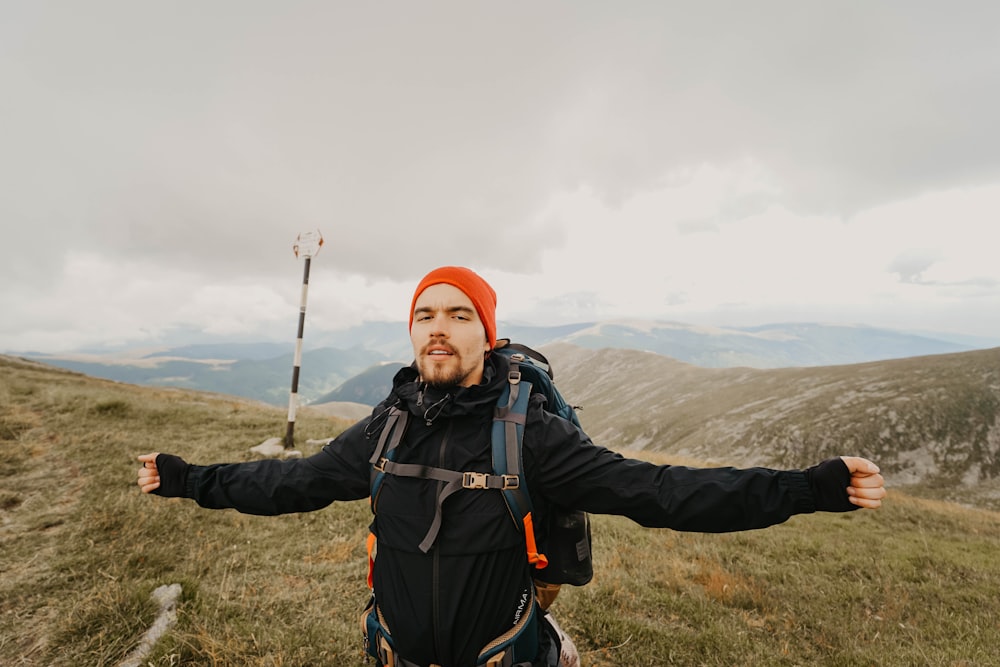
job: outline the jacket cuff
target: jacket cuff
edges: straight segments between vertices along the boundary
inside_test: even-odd
[[[160,453],[156,458],[156,464],[160,479],[160,486],[151,493],[167,497],[187,497],[187,488],[188,474],[191,466],[178,456]]]
[[[817,512],[814,495],[810,486],[806,471],[798,470],[783,471],[783,476],[795,499],[795,505],[792,514],[807,514]]]
[[[847,490],[851,480],[850,470],[840,457],[825,460],[816,466],[809,468],[805,471],[811,488],[817,511],[843,512],[856,510],[860,507],[850,502]]]

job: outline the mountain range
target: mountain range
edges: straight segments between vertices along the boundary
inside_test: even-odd
[[[1000,344],[1000,341],[970,340],[959,342],[944,336],[907,333],[869,327],[797,323],[778,324],[749,328],[702,327],[672,322],[638,321],[590,322],[549,327],[500,323],[499,334],[536,348],[561,342],[587,349],[618,349],[650,352],[704,368],[748,367],[757,369],[837,365],[971,350]],[[231,394],[279,405],[287,403],[291,380],[294,346],[290,343],[261,342],[257,343],[212,343],[144,350],[137,349],[100,353],[75,353],[59,354],[19,353],[19,356],[103,378],[142,385],[182,387]],[[302,358],[298,392],[302,404],[338,400],[374,405],[379,389],[372,389],[372,379],[382,377],[412,359],[411,345],[404,326],[398,323],[372,322],[340,331],[322,332],[310,337]]]

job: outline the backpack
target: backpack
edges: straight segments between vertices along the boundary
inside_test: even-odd
[[[422,477],[447,482],[437,502],[438,511],[420,547],[424,551],[430,550],[440,527],[441,508],[446,497],[463,488],[500,490],[517,527],[524,535],[528,562],[534,566],[533,576],[538,607],[545,611],[554,600],[562,584],[585,585],[593,577],[590,522],[587,513],[551,505],[539,524],[542,540],[536,541],[532,506],[525,477],[522,455],[523,432],[530,396],[534,391],[546,397],[545,409],[581,427],[575,408],[567,403],[553,382],[554,375],[547,358],[529,347],[499,338],[493,351],[509,360],[508,382],[497,402],[491,433],[493,473],[463,472],[396,463],[393,459],[396,447],[401,443],[409,413],[394,407],[389,409],[384,427],[370,461],[372,465],[370,495],[373,510],[385,474]],[[362,615],[361,621],[367,652],[384,661],[392,654],[392,642],[372,598]],[[532,644],[531,633],[525,633],[521,627],[500,642],[494,642],[478,664],[492,664],[507,653],[507,660],[512,655],[533,656],[537,647]],[[369,567],[368,584],[371,589],[376,546],[374,533],[368,536]],[[533,613],[523,615],[524,628],[527,624]]]
[[[544,536],[537,544],[539,550],[547,558],[547,566],[540,569],[536,563],[535,582],[554,585],[568,584],[578,586],[586,585],[593,577],[590,521],[586,513],[550,504],[545,516],[541,517],[540,534]],[[554,383],[554,374],[548,361],[543,355],[527,346],[511,342],[507,339],[498,339],[494,352],[507,357],[511,365],[510,375],[517,373],[518,384],[528,382],[528,391],[524,392],[523,407],[515,404],[512,410],[521,415],[526,414],[528,394],[532,391],[542,393],[546,398],[545,410],[566,419],[575,425],[581,427],[575,408],[566,402]],[[494,450],[494,468],[497,473],[498,460],[506,457],[508,470],[513,469],[523,479],[524,473],[520,449],[523,425],[517,425],[517,446],[514,452],[508,450],[505,457],[499,457],[501,419],[495,419],[492,443]],[[522,518],[532,510],[526,484],[522,494],[505,489],[505,498],[513,516]],[[509,395],[514,385],[510,377],[508,386],[498,403],[510,402]],[[547,608],[551,601],[542,600],[543,608]]]

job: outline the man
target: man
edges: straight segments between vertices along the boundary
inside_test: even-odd
[[[397,373],[391,395],[367,418],[347,430],[311,458],[194,466],[175,456],[153,453],[140,456],[138,483],[144,493],[192,498],[206,508],[233,508],[246,513],[265,515],[316,510],[336,501],[368,498],[373,456],[389,417],[404,412],[409,418],[396,449],[397,474],[386,474],[371,502],[375,516],[370,529],[378,543],[371,573],[375,605],[370,616],[369,639],[381,664],[405,667],[471,667],[478,664],[549,667],[558,663],[559,639],[536,606],[524,536],[513,523],[500,491],[464,488],[444,497],[441,480],[403,474],[405,470],[492,472],[490,430],[497,400],[507,383],[507,361],[492,351],[496,342],[495,292],[479,275],[463,267],[440,267],[426,275],[415,290],[410,311],[410,332],[415,364]],[[877,467],[865,458],[833,458],[805,471],[661,466],[627,458],[594,444],[575,425],[543,410],[544,397],[533,395],[524,427],[523,454],[526,482],[537,516],[551,503],[588,512],[624,515],[643,525],[689,531],[718,532],[755,529],[783,522],[794,514],[879,507],[886,493]]]

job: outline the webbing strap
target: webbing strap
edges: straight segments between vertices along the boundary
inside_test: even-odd
[[[522,405],[518,402],[521,385],[519,381],[510,383],[510,395],[506,414],[500,417],[504,424],[506,466],[508,473],[512,468],[519,469],[520,453],[520,440],[519,435],[523,434],[523,428],[526,421],[526,404],[521,412],[515,409]],[[525,395],[530,394],[531,386],[529,382],[526,388]],[[525,512],[530,512],[530,508],[525,508]],[[519,370],[517,376],[518,380],[520,376]],[[521,418],[519,422],[514,418]]]
[[[511,357],[508,375],[508,384],[500,398],[495,409],[492,433],[492,451],[494,470],[499,473],[524,478],[521,450],[532,384],[522,380],[519,362],[523,357],[516,353]],[[539,570],[549,565],[546,556],[537,551],[531,514],[532,505],[526,484],[521,484],[517,488],[505,490],[503,495],[514,522],[524,532],[527,560]]]
[[[431,525],[427,533],[419,546],[422,552],[427,553],[433,545],[435,541],[441,525],[443,512],[442,511],[443,503],[445,499],[462,488],[460,480],[456,480],[446,484],[439,493],[436,500],[435,515]]]
[[[463,473],[420,464],[397,463],[386,458],[383,458],[374,465],[376,469],[396,476],[421,478],[445,482],[461,481]]]
[[[367,583],[369,589],[373,589],[373,580],[374,564],[377,553],[377,538],[373,532],[369,532],[366,542],[366,549],[368,556],[369,570],[368,568]]]
[[[389,447],[390,451],[398,445],[402,437],[402,433],[405,429],[408,413],[392,406],[389,410],[386,421],[381,432],[379,440],[370,460],[370,464],[375,464],[386,452],[386,444],[390,435],[395,435],[392,443]],[[403,420],[403,422],[398,429],[395,428],[398,421]]]
[[[381,460],[390,460],[401,441],[405,432],[409,417],[409,413],[392,406],[389,410],[387,418],[370,461],[372,465],[370,484],[370,504],[372,511],[376,512],[376,502],[378,494],[384,475],[384,468],[375,464]]]
[[[494,469],[498,474],[516,476],[523,479],[521,452],[521,445],[532,383],[521,381],[516,360],[512,364],[508,385],[502,394],[495,410],[492,431],[492,452]],[[504,496],[516,524],[521,528],[524,516],[530,514],[532,507],[525,485],[520,485],[515,489],[509,489],[504,492]]]
[[[546,555],[539,552],[536,543],[533,525],[532,515],[530,512],[524,516],[523,521],[527,556],[529,564],[535,565],[536,569],[542,569],[548,566],[548,559]]]
[[[376,469],[396,476],[429,479],[448,483],[457,482],[461,488],[470,489],[496,489],[503,490],[517,488],[520,482],[516,475],[497,475],[472,471],[461,472],[420,464],[414,464],[400,463],[383,458],[376,465]]]

